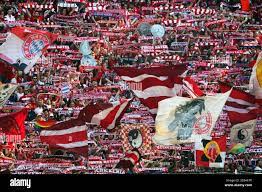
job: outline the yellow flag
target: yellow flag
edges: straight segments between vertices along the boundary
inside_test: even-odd
[[[258,57],[255,65],[254,65],[250,79],[249,86],[250,93],[254,95],[258,101],[260,100],[261,102],[262,98],[262,53],[261,51]]]

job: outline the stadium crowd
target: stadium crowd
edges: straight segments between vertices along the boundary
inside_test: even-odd
[[[88,1],[12,0],[0,1],[0,43],[4,43],[11,29],[16,26],[28,27],[53,33],[59,35],[55,41],[40,58],[28,74],[13,68],[4,62],[0,62],[0,84],[12,83],[20,85],[1,109],[0,117],[27,107],[28,113],[25,121],[26,131],[26,138],[19,142],[11,143],[1,140],[0,163],[1,173],[36,174],[66,174],[70,173],[83,174],[102,174],[111,169],[116,171],[115,164],[123,157],[124,153],[121,144],[120,129],[113,132],[102,132],[99,126],[87,124],[89,133],[95,132],[94,136],[89,137],[89,142],[88,158],[73,153],[60,150],[54,151],[40,141],[40,133],[43,128],[40,122],[48,124],[57,123],[76,118],[84,107],[92,102],[118,103],[123,99],[129,99],[135,95],[114,71],[114,67],[134,66],[140,68],[159,66],[175,66],[182,63],[187,66],[188,73],[206,95],[213,95],[220,92],[218,82],[224,82],[247,92],[252,68],[261,49],[262,22],[262,6],[260,1],[252,0],[251,9],[247,12],[241,11],[241,5],[239,0],[229,1],[218,0],[210,1],[192,0],[180,1],[120,0],[108,1],[104,0]],[[248,149],[240,154],[227,154],[224,169],[208,168],[200,168],[195,166],[193,145],[188,144],[188,149],[173,150],[166,150],[154,149],[154,155],[145,157],[139,165],[126,173],[253,173],[261,172],[262,167],[261,158],[261,151]],[[122,119],[121,123],[142,123],[152,126],[151,134],[154,134],[154,119],[139,99],[135,98],[127,112]],[[146,36],[146,24],[159,24],[165,26],[165,35],[161,38],[152,39]],[[88,39],[93,59],[87,66],[81,63],[82,56],[80,43]],[[162,48],[155,52],[147,52],[140,49],[142,45],[160,45],[167,45],[169,52]],[[261,146],[261,125],[259,119],[255,133],[254,146]],[[213,132],[220,130],[223,126],[218,123]],[[184,90],[180,95],[190,97]],[[198,8],[205,11],[199,13],[193,8]]]

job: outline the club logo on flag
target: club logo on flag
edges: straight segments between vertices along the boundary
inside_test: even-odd
[[[212,126],[212,117],[210,112],[207,112],[206,114],[199,117],[194,125],[193,129],[194,129],[195,134],[204,134],[208,133]]]
[[[209,141],[208,143],[204,143],[205,139],[203,142],[202,140],[204,147],[204,154],[201,159],[204,161],[217,162],[222,162],[222,160],[220,154],[220,148],[217,142],[215,141]]]
[[[224,166],[226,154],[226,136],[223,136],[219,138],[215,138],[213,137],[209,139],[209,138],[197,140],[195,143],[195,158],[196,166],[205,167],[212,167],[223,168]]]
[[[26,75],[31,70],[41,56],[52,43],[57,39],[58,35],[48,32],[49,31],[36,30],[32,28],[22,27],[18,27],[11,28],[11,33],[6,40],[0,47],[0,58],[17,69],[23,71]]]
[[[150,153],[152,141],[150,135],[149,127],[144,125],[130,125],[124,124],[126,125],[122,125],[122,128],[120,134],[123,140],[123,148],[126,152],[131,150],[136,149],[142,154],[146,154]]]
[[[234,125],[231,129],[230,138],[231,138],[231,142],[236,144],[239,143],[244,144],[246,146],[250,146],[253,140],[252,134],[253,134],[256,124],[256,120],[251,120],[246,122]]]
[[[30,60],[36,56],[39,52],[41,52],[44,47],[50,44],[49,38],[45,35],[41,34],[32,34],[34,35],[30,35],[24,42],[22,47],[24,56],[28,59]]]

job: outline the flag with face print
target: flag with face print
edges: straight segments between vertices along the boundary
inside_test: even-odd
[[[227,91],[229,92],[222,94],[218,94],[214,96],[209,96],[194,98],[194,99],[182,97],[175,97],[161,101],[159,103],[157,116],[155,122],[156,129],[156,133],[152,140],[157,144],[162,145],[170,145],[195,142],[199,138],[210,136],[214,126],[220,114],[229,95],[231,91]]]

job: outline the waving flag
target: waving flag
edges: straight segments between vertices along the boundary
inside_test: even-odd
[[[130,87],[134,93],[140,100],[142,104],[143,104],[150,109],[148,110],[153,114],[157,114],[158,102],[171,97],[178,95],[182,87],[182,79],[177,77],[178,78],[169,78],[166,80],[162,81],[156,78],[150,77],[151,78],[147,78],[142,81],[138,83],[136,83],[128,82],[129,89]]]
[[[225,105],[225,106],[224,110],[228,113],[231,124],[235,125],[236,124],[245,122],[254,119],[256,119],[257,115],[258,107],[256,104],[256,101],[254,96],[250,94],[240,90],[233,88],[233,89]],[[220,83],[220,88],[223,93],[226,92],[232,88],[232,87],[223,83]]]
[[[206,139],[202,139],[196,142],[195,143],[195,158],[196,166],[205,167],[211,167],[222,168],[224,167],[226,152],[226,136],[225,136],[218,138]]]
[[[240,143],[247,147],[251,146],[251,145],[253,141],[253,135],[256,125],[256,119],[255,119],[248,121],[234,125],[233,125],[231,129],[230,136],[231,144],[236,144]]]
[[[119,122],[124,114],[126,110],[129,106],[131,99],[130,100],[126,100],[117,105],[100,103],[95,104],[93,103],[88,105],[83,109],[80,112],[78,118],[82,121],[92,123],[101,126],[102,128],[109,129],[114,129],[115,127]]]
[[[178,76],[182,74],[187,70],[186,65],[175,65],[177,66],[165,67],[156,67],[146,68],[140,69],[132,67],[115,67],[114,69],[117,74],[124,80],[127,81],[140,82],[147,78],[151,77],[156,78],[157,76],[159,80],[166,80],[168,76],[169,77],[174,77]]]
[[[84,156],[87,156],[88,152],[88,144],[87,131],[87,127],[84,122],[81,121],[77,119],[74,119],[67,121],[54,125],[46,130],[42,130],[40,134],[40,138],[42,142],[48,144],[51,149],[63,149],[69,151],[71,151]]]
[[[189,77],[185,77],[183,80],[183,89],[193,98],[204,96],[204,94],[199,88],[197,84]]]
[[[28,113],[27,109],[23,109],[19,111],[14,113],[9,114],[5,116],[1,116],[0,119],[0,132],[2,132],[6,135],[15,135],[20,137],[21,135],[21,139],[24,139],[25,137],[25,127],[24,123]]]
[[[115,68],[116,73],[124,80],[126,81],[129,87],[140,100],[142,104],[149,108],[149,111],[153,114],[157,114],[158,102],[171,97],[178,95],[182,87],[182,78],[177,76],[185,72],[186,68],[184,64],[172,67],[154,67],[149,69],[147,68],[141,69],[131,68],[124,67],[126,68]]]
[[[5,43],[0,47],[0,58],[14,67],[26,73],[27,74],[50,44],[51,45],[56,39],[57,35],[48,32],[22,27],[15,27],[11,29],[11,35],[7,39]]]
[[[246,146],[250,146],[253,139],[253,137],[252,137],[256,124],[256,120],[259,108],[256,104],[256,100],[255,97],[243,91],[237,89],[233,89],[225,105],[225,106],[224,110],[227,111],[230,121],[232,125],[230,136],[232,144],[242,143]],[[225,92],[232,88],[231,87],[225,84],[221,83],[220,82],[220,87],[222,92]]]
[[[17,85],[11,84],[3,84],[1,85],[0,86],[0,107],[2,107],[12,94],[16,89],[17,87]]]
[[[262,105],[262,52],[261,52],[258,57],[256,63],[253,67],[253,70],[250,79],[249,87],[250,91],[251,94],[256,96],[257,101],[255,101],[261,105]]]
[[[231,91],[223,94],[218,94],[214,96],[209,96],[201,97],[194,99],[187,98],[181,97],[175,97],[163,100],[159,102],[159,107],[156,119],[156,133],[152,140],[157,144],[162,145],[169,145],[195,142],[195,140],[204,137],[209,137],[214,126]]]

